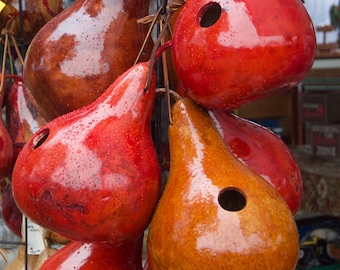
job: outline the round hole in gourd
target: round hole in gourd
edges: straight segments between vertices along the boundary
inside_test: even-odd
[[[239,211],[243,209],[246,205],[246,198],[243,192],[240,190],[236,188],[226,188],[219,192],[218,201],[219,203],[222,208],[228,211]]]
[[[42,130],[34,136],[33,141],[32,139],[33,145],[33,149],[37,149],[38,147],[42,145],[49,135],[50,130],[48,129],[44,129]]]
[[[221,7],[218,3],[212,2],[210,3],[209,3],[203,7],[201,9],[198,14],[198,19],[200,26],[205,28],[213,25],[217,22],[221,15],[222,10]]]

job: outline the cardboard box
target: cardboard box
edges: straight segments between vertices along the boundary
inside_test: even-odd
[[[340,91],[336,90],[314,90],[303,93],[301,98],[302,102],[302,122],[325,123],[335,123],[340,121],[340,112],[339,108],[340,100]]]
[[[312,151],[313,155],[324,158],[336,158],[340,157],[340,125],[332,124],[311,124],[311,135]]]

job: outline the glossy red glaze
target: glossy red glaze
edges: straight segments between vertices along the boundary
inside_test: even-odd
[[[69,269],[78,270],[91,270],[95,269],[112,270],[142,270],[142,237],[136,240],[131,242],[126,242],[118,246],[111,246],[109,245],[92,243],[72,242],[67,245],[47,259],[40,269],[41,270],[71,270]]]
[[[2,216],[7,227],[16,235],[20,237],[21,237],[22,218],[22,214],[15,203],[12,191],[12,185],[9,183],[7,183],[4,188],[2,192],[2,198],[1,202]]]
[[[51,121],[31,137],[20,153],[14,167],[12,178],[14,196],[20,210],[33,221],[72,240],[96,242],[117,242],[134,239],[140,235],[147,227],[160,193],[160,168],[150,132],[150,124],[155,95],[155,74],[153,74],[151,87],[148,92],[144,92],[150,63],[141,63],[134,66],[122,75],[94,102],[80,109],[57,118]]]
[[[233,154],[241,161],[251,169],[260,175],[278,191],[285,200],[294,215],[299,209],[302,197],[302,180],[299,167],[286,144],[275,134],[268,129],[251,121],[237,116],[231,113],[225,112],[218,110],[214,110],[209,112],[217,128]]]
[[[99,97],[116,78],[132,66],[136,59],[146,36],[148,25],[137,23],[137,19],[148,15],[149,0],[132,1],[128,0],[79,0],[52,19],[43,27],[33,39],[26,54],[23,72],[25,84],[31,92],[48,120],[82,107],[92,102]],[[141,56],[141,62],[149,59],[152,46],[151,38]]]
[[[14,159],[12,140],[8,131],[3,122],[2,117],[0,117],[0,179],[7,177],[12,170]],[[5,90],[0,91],[0,108],[2,108],[4,99],[5,91]]]
[[[37,130],[47,123],[40,113],[38,106],[35,101],[30,92],[25,86],[21,77],[15,77],[13,82],[9,90],[8,95],[6,102],[6,117],[7,129],[9,133],[13,143],[14,159],[16,159],[19,153],[24,145]]]
[[[0,179],[6,177],[11,171],[13,166],[14,158],[13,150],[12,141],[8,132],[1,118],[0,121]]]
[[[174,66],[187,94],[198,103],[210,108],[232,109],[248,102],[290,89],[299,83],[310,69],[314,59],[316,47],[315,32],[310,18],[303,5],[301,0],[290,0],[286,1],[276,0],[261,0],[257,1],[245,0],[232,1],[224,0],[188,0],[179,14],[174,29],[172,38]]]

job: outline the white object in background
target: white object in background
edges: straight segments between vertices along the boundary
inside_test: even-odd
[[[310,236],[313,237],[317,237],[321,239],[326,240],[328,242],[330,242],[338,238],[338,236],[337,232],[331,229],[327,228],[318,228],[320,229],[315,229],[315,230],[311,232]]]
[[[1,254],[0,257],[0,270],[3,270],[9,263],[15,259],[18,253],[18,245],[14,244],[6,244],[0,243],[0,248],[2,249],[3,253],[6,258],[4,258]],[[0,240],[5,241],[20,242],[20,238],[10,231],[10,230],[6,225],[3,219],[1,217],[0,219]]]
[[[42,232],[43,231],[41,227],[27,218],[27,254],[30,255],[39,255],[45,248]],[[25,218],[23,218],[23,222],[22,231],[23,239],[25,239]]]
[[[310,16],[314,25],[314,27],[321,26],[330,25],[330,9],[333,4],[338,6],[339,0],[305,0],[305,4],[306,9]],[[326,35],[326,42],[329,43],[333,43],[337,42],[338,34],[338,30],[333,30],[335,31],[328,32]],[[318,45],[323,43],[323,33],[319,32],[316,32],[316,37]]]

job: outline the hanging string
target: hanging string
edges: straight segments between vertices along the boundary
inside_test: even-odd
[[[11,39],[16,52],[18,58],[21,64],[24,65],[24,60],[21,54],[21,51],[20,51],[15,38],[14,39],[13,35],[11,35]]]
[[[150,60],[150,67],[153,67],[155,62],[155,58],[156,52],[158,48],[161,43],[162,39],[169,29],[170,27],[170,20],[172,16],[185,2],[185,0],[174,0],[166,6],[166,16],[162,29],[159,34],[152,50]],[[152,74],[152,68],[149,69],[148,77],[144,91],[147,92],[150,86]],[[164,10],[164,7],[160,7],[161,10],[156,13],[157,14],[163,10]],[[153,15],[156,16],[157,18],[157,15]]]
[[[160,19],[162,8],[159,8],[156,14],[147,16],[137,20],[137,23],[142,23],[144,24],[152,22],[149,28],[146,36],[139,52],[134,63],[135,64],[138,62],[145,47],[150,37],[155,25],[156,25],[157,21],[161,20]]]
[[[6,29],[3,29],[2,34],[4,34],[5,39],[4,43],[4,47],[3,52],[4,50],[2,61],[2,65],[1,69],[2,75],[0,85],[0,99],[2,105],[3,92],[4,91],[3,87],[4,88],[5,77],[4,75],[6,67],[7,50],[8,44],[8,36],[6,32]]]
[[[170,101],[170,97],[169,78],[168,68],[167,57],[166,53],[163,53],[162,56],[162,64],[163,72],[164,86],[166,93],[166,98],[168,113],[169,123],[172,124],[171,107]],[[161,38],[161,44],[162,46],[165,42],[165,38],[164,34]],[[160,23],[160,30],[162,31],[164,26],[162,20]]]

